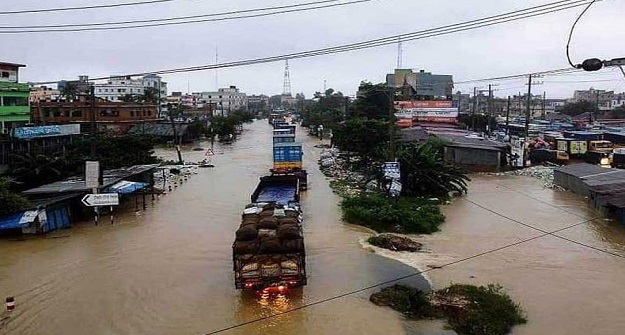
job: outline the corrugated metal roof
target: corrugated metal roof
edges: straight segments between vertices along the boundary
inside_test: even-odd
[[[75,176],[62,181],[60,181],[48,184],[21,192],[27,195],[31,195],[53,193],[80,193],[92,191],[87,187],[83,176]],[[103,182],[100,188],[105,188],[122,180],[148,171],[157,168],[159,164],[151,164],[149,165],[138,165],[130,167],[110,170],[105,170],[103,173]]]
[[[559,167],[555,168],[555,171],[582,178],[585,178],[591,176],[608,174],[612,174],[621,172],[625,175],[625,171],[616,169],[603,168],[596,165],[585,163],[578,163]]]

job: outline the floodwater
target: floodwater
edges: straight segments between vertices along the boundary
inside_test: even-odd
[[[215,146],[214,168],[201,169],[185,183],[152,202],[148,196],[147,210],[134,213],[134,199],[123,213],[119,213],[113,225],[101,220],[97,227],[91,222],[81,223],[70,229],[54,232],[46,237],[22,240],[0,240],[0,297],[16,296],[17,310],[9,314],[0,314],[0,334],[45,334],[49,335],[96,334],[215,334],[224,329],[220,334],[401,334],[406,332],[404,319],[392,310],[372,305],[367,298],[373,290],[368,290],[239,327],[235,326],[413,273],[413,268],[362,249],[358,241],[366,236],[366,232],[341,223],[337,196],[330,191],[327,182],[317,168],[318,149],[312,146],[319,143],[299,131],[297,139],[305,143],[305,165],[309,171],[309,191],[301,198],[305,216],[305,232],[307,251],[308,286],[286,297],[271,298],[241,293],[234,289],[231,256],[231,245],[241,212],[261,175],[267,172],[271,163],[271,128],[265,120],[246,125],[240,140],[229,146]],[[202,161],[204,152],[192,151],[192,146],[184,148],[185,161]],[[173,150],[159,149],[156,153],[167,159],[175,159]],[[410,284],[425,288],[429,285],[422,277],[414,277]],[[196,145],[207,148],[209,143]]]
[[[465,283],[483,285],[492,283],[501,284],[515,301],[519,302],[527,313],[529,323],[513,328],[513,335],[543,334],[557,335],[582,334],[625,334],[625,320],[622,316],[625,305],[625,258],[625,228],[616,222],[597,219],[585,222],[598,216],[586,203],[583,198],[568,192],[561,192],[543,188],[537,180],[528,177],[476,176],[470,185],[469,194],[464,198],[456,199],[444,209],[447,219],[440,232],[429,236],[416,237],[425,244],[426,252],[417,254],[379,252],[387,256],[428,271],[426,275],[432,281],[434,289],[440,289],[452,283]],[[574,227],[560,231],[557,235],[615,254],[611,255],[552,236],[547,236],[438,269],[433,268],[476,255],[543,234],[511,220],[516,220],[549,232],[580,223]]]

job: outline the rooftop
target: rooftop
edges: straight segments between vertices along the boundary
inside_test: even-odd
[[[0,62],[0,66],[4,66],[21,67],[26,67],[26,65],[22,64],[13,63],[5,62]]]
[[[74,176],[61,181],[48,184],[22,192],[23,194],[32,196],[55,193],[79,193],[90,192],[91,188],[87,187],[83,176]],[[103,171],[103,181],[100,189],[105,188],[114,184],[126,178],[129,178],[142,173],[147,172],[158,167],[158,164],[151,164],[149,165],[138,165],[117,169],[107,170]]]

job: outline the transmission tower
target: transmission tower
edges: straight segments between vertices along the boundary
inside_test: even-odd
[[[283,93],[283,96],[291,96],[291,89],[290,74],[289,69],[288,58],[286,61],[284,73]]]

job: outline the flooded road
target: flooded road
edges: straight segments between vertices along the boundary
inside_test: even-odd
[[[0,334],[205,334],[314,302],[414,272],[410,267],[363,250],[357,240],[367,234],[341,223],[337,196],[330,191],[327,182],[317,168],[317,142],[300,132],[297,139],[305,143],[304,165],[309,169],[309,191],[301,198],[304,210],[309,285],[288,297],[274,299],[242,294],[234,289],[231,256],[231,245],[241,212],[260,176],[267,172],[271,164],[271,128],[266,121],[258,121],[246,127],[240,139],[231,146],[215,146],[214,169],[201,169],[187,182],[148,205],[147,210],[136,213],[131,209],[119,215],[114,226],[107,223],[96,226],[89,222],[39,238],[21,241],[0,240],[0,296],[15,295],[18,309],[0,324]],[[405,329],[401,316],[389,309],[373,306],[368,300],[369,290],[226,331],[221,334],[403,334]],[[188,147],[183,153],[186,161],[201,161],[205,153]],[[172,150],[159,149],[156,154],[172,160],[176,155]],[[428,284],[417,276],[411,283],[424,287]],[[200,143],[205,149],[210,144]]]
[[[439,269],[431,270],[427,274],[436,289],[455,283],[485,284],[498,283],[504,286],[515,301],[519,302],[528,314],[529,323],[514,328],[513,334],[521,335],[538,334],[564,335],[569,334],[625,334],[625,322],[621,314],[625,303],[625,259],[582,246],[551,236],[545,237]],[[598,215],[589,208],[584,199],[569,192],[558,192],[543,188],[537,180],[528,177],[478,176],[471,182],[466,199],[456,199],[444,209],[447,219],[440,233],[417,238],[428,248],[428,253],[394,255],[390,256],[422,269],[426,269],[452,262],[543,234],[512,221],[516,220],[548,231],[552,231],[592,219]],[[596,219],[556,233],[559,235],[625,257],[625,228],[614,222]]]

